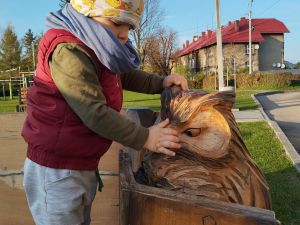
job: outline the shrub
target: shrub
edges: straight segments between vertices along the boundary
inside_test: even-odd
[[[202,89],[203,87],[203,80],[205,76],[205,74],[200,72],[195,72],[191,69],[188,67],[180,65],[179,65],[175,67],[174,68],[174,72],[182,75],[187,79],[189,87],[193,89]]]
[[[272,89],[276,88],[287,87],[291,85],[292,78],[292,74],[288,73],[273,72],[261,73],[262,72],[249,75],[251,74],[238,74],[237,77],[237,87],[242,89],[246,89],[250,88],[251,89]]]
[[[249,74],[241,73],[236,75],[237,83],[237,88],[242,89],[271,89],[282,88],[296,85],[300,85],[300,75],[292,75],[291,73],[281,72],[258,72],[253,74]],[[215,89],[216,82],[218,86],[218,81],[214,75],[210,75],[203,78],[203,89]],[[234,78],[231,74],[229,77],[229,85],[234,87]],[[224,76],[224,81],[226,84],[226,76]]]
[[[218,82],[218,80],[216,80],[216,74],[213,74],[205,76],[205,78],[203,80],[203,89],[208,90],[215,89]]]
[[[282,71],[274,72],[257,72],[250,75],[247,68],[239,70],[241,71],[236,76],[237,88],[242,89],[275,89],[287,87],[292,86],[300,86],[300,75],[293,75],[290,73]],[[206,76],[203,72],[199,72],[195,73],[190,69],[181,65],[177,65],[179,66],[174,67],[174,72],[184,75],[188,81],[190,88],[204,89],[209,90],[213,90],[218,87],[218,80],[215,73]],[[230,86],[234,86],[234,76],[230,74],[228,82]],[[227,76],[224,76],[224,83],[226,84],[227,80]]]

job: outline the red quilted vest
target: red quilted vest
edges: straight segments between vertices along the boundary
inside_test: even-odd
[[[69,106],[52,80],[48,62],[49,58],[59,43],[67,42],[70,43],[77,43],[84,47],[86,50],[92,56],[92,60],[98,70],[98,75],[101,86],[107,102],[107,106],[111,107],[117,111],[121,111],[122,101],[122,90],[120,76],[113,73],[101,64],[92,50],[85,45],[67,30],[50,29],[43,37],[39,45],[38,62],[33,86],[29,88],[27,96],[27,116],[21,133],[28,145],[27,157],[33,161],[41,165],[53,168],[83,170],[93,170],[97,168],[100,158],[108,149],[113,141],[104,138],[87,128],[80,119]]]

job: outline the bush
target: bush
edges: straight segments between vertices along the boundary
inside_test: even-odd
[[[189,87],[193,89],[202,89],[203,87],[203,80],[206,74],[198,72],[194,72],[193,70],[188,67],[182,66],[183,65],[179,65],[175,67],[174,68],[174,72],[182,75],[187,79]]]
[[[237,77],[237,87],[241,89],[250,89],[248,88],[255,89],[270,89],[286,87],[290,86],[293,78],[292,74],[288,73],[285,73],[273,72],[271,73],[260,73],[250,74],[238,74]]]
[[[214,74],[206,76],[203,80],[203,89],[208,90],[215,89],[217,84],[218,84],[218,80],[216,80],[216,74]]]
[[[296,85],[300,83],[300,75],[292,75],[291,73],[279,72],[258,72],[253,74],[249,74],[241,73],[236,75],[237,83],[237,88],[242,89],[274,89],[287,87]],[[215,75],[206,76],[203,80],[203,89],[215,89],[216,81],[218,85],[218,83],[215,79]],[[234,78],[231,74],[229,77],[229,85],[234,87]],[[226,76],[224,76],[224,81],[226,84]]]
[[[242,89],[275,89],[287,87],[292,86],[300,86],[300,75],[293,75],[289,73],[281,71],[277,72],[257,72],[250,75],[247,71],[246,67],[245,70],[240,70],[243,71],[236,75],[237,83],[237,88]],[[196,73],[187,67],[181,66],[183,65],[179,65],[174,68],[174,72],[185,76],[188,81],[190,88],[213,90],[218,86],[218,78],[216,81],[216,74],[214,73],[210,75],[206,75],[200,72]],[[229,82],[228,82],[230,86],[234,86],[234,76],[230,75],[229,78]],[[226,84],[226,78],[228,77],[224,76],[224,83]]]

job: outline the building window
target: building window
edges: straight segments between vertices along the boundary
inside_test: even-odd
[[[249,44],[245,45],[245,54],[248,55],[249,55]],[[254,44],[251,45],[252,49],[251,47],[252,53],[252,55],[255,54],[254,49],[255,51],[254,46]]]

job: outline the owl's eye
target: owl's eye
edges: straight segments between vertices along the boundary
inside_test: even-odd
[[[198,136],[201,132],[201,128],[190,128],[184,131],[184,133],[190,137],[194,137]]]

